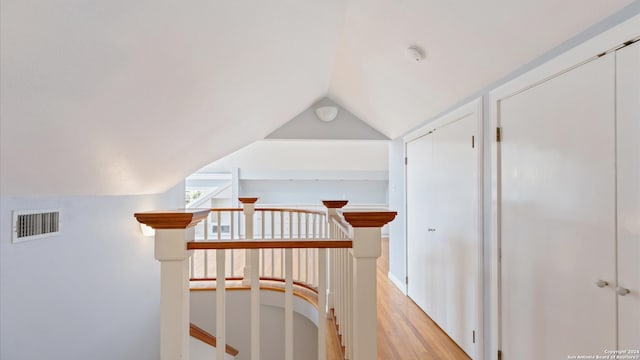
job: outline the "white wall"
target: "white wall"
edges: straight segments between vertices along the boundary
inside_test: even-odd
[[[387,150],[388,141],[372,140],[265,140],[255,142],[232,153],[202,168],[199,172],[213,172],[228,171],[234,168],[239,168],[244,170],[285,171],[291,170],[304,171],[386,171],[388,167]]]
[[[385,205],[387,201],[388,175],[388,141],[356,140],[267,140],[254,143],[232,154],[201,169],[199,173],[230,171],[238,168],[238,196],[260,197],[259,204],[319,205],[321,200],[332,199],[347,199],[352,204],[376,204]]]
[[[12,360],[55,359],[90,359],[94,360],[131,359],[159,359],[159,264],[153,256],[153,239],[143,237],[132,213],[148,210],[183,206],[184,189],[182,184],[161,195],[98,197],[56,197],[44,198],[0,197],[0,289],[0,359]],[[57,237],[12,244],[12,210],[62,208],[62,233]]]
[[[216,348],[193,337],[190,337],[190,360],[217,360]],[[225,360],[232,360],[237,359],[229,354],[225,354]]]
[[[261,323],[261,360],[284,360],[284,294],[276,291],[261,291],[261,305],[260,309]],[[240,351],[237,360],[250,360],[250,291],[226,291],[226,342]],[[298,297],[294,297],[294,359],[312,359],[317,358],[317,320],[318,314],[314,306]],[[216,291],[192,291],[190,299],[191,322],[215,336],[216,320]]]
[[[398,212],[396,218],[388,225],[389,231],[389,276],[397,285],[401,285],[401,290],[406,290],[406,285],[404,280],[406,276],[406,249],[405,226],[405,170],[404,166],[405,150],[405,145],[403,139],[399,138],[389,143],[389,193],[388,200],[389,208]]]
[[[245,180],[240,182],[240,196],[259,197],[259,204],[317,205],[321,205],[321,200],[342,199],[349,200],[349,204],[377,204],[384,205],[387,201],[387,180]]]

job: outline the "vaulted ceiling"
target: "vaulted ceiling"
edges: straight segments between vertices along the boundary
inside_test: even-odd
[[[269,1],[247,0],[92,0],[1,0],[0,57],[0,194],[7,195],[108,195],[162,192],[200,167],[269,134],[321,98],[328,96],[391,139],[433,116],[632,2],[628,0],[449,1],[445,0],[281,0]],[[412,63],[404,56],[404,49],[417,44],[427,51],[427,61]]]

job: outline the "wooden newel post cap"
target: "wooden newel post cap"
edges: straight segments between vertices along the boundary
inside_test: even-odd
[[[253,204],[257,202],[258,198],[259,197],[239,197],[238,200],[243,204]]]
[[[322,203],[328,208],[343,208],[348,202],[348,200],[323,200]]]
[[[397,212],[393,211],[343,211],[342,215],[347,223],[348,222],[351,226],[355,228],[362,227],[382,227],[396,218]]]
[[[134,216],[137,220],[139,222],[155,229],[185,229],[196,225],[197,223],[206,218],[210,211],[210,209],[180,209],[178,210],[164,210],[135,213]]]

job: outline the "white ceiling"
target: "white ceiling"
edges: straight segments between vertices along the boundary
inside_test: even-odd
[[[189,0],[94,0],[1,0],[0,84],[0,194],[5,195],[108,195],[162,192],[200,167],[269,134],[326,94],[392,139],[626,5],[630,0],[445,1],[353,0]],[[402,51],[413,43],[425,47],[429,56],[424,63],[410,63]]]

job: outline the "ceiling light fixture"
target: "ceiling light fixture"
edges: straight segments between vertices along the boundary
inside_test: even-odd
[[[405,55],[411,60],[417,62],[423,61],[426,57],[425,51],[421,48],[417,46],[411,46],[405,50]]]
[[[325,122],[329,122],[333,121],[337,117],[338,109],[337,107],[333,106],[323,106],[315,109],[316,116],[321,120]]]

